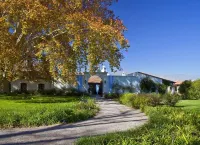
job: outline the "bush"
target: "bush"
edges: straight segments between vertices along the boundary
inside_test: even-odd
[[[174,106],[175,106],[177,102],[181,99],[181,96],[177,94],[172,94],[174,95],[170,94],[166,93],[168,94],[166,94],[162,96],[163,98],[163,102],[165,105]]]
[[[153,106],[154,107],[160,105],[162,101],[161,95],[160,94],[152,93],[150,94],[146,94],[148,98],[149,96],[149,106]]]
[[[166,105],[173,106],[181,99],[180,95],[176,94],[172,95],[170,94],[166,94],[162,95],[154,93],[148,94],[138,94],[126,93],[120,96],[120,101],[121,103],[132,107],[138,109],[142,109],[146,106],[152,106],[154,107],[162,104],[163,102]]]
[[[71,87],[72,88],[68,88],[64,89],[64,95],[69,96],[81,96],[88,95],[88,93],[86,92],[82,92],[75,88]]]
[[[137,109],[143,109],[144,107],[149,105],[150,103],[150,98],[145,95],[141,94],[139,95],[137,95],[133,98],[132,103],[132,107],[136,108]]]
[[[161,96],[158,94],[153,93],[151,94],[139,94],[125,93],[127,94],[123,94],[120,98],[120,102],[123,104],[124,104],[128,105],[137,109],[140,109],[138,108],[142,109],[146,106],[155,106],[160,105],[162,100],[161,101]]]
[[[137,95],[137,94],[130,93],[126,93],[120,96],[120,103],[130,106],[132,106],[132,102]]]
[[[119,93],[106,93],[105,95],[104,93],[104,98],[107,99],[117,99],[121,96],[120,95]]]
[[[19,90],[15,90],[12,92],[7,94],[7,95],[12,96],[17,96],[18,94],[31,95],[44,95],[59,96],[82,96],[87,95],[89,94],[85,92],[81,92],[75,88],[63,88],[61,89],[57,89],[59,90],[54,89],[42,90],[37,91],[36,89],[36,91],[34,90],[28,91],[24,93],[23,93]]]
[[[147,78],[142,79],[140,83],[140,87],[141,91],[145,93],[154,92],[156,91],[156,85],[153,80],[152,81],[149,77],[145,77]]]
[[[157,84],[158,92],[161,94],[165,94],[167,90],[167,86],[164,84]]]
[[[180,86],[179,89],[180,94],[183,96],[183,99],[189,99],[189,90],[192,84],[193,83],[189,80],[184,81]]]
[[[200,80],[195,80],[197,81],[192,82],[192,85],[189,90],[189,94],[188,92],[189,99],[200,99]]]

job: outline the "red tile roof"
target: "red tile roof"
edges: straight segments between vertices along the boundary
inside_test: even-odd
[[[173,85],[177,86],[182,84],[184,82],[180,81],[178,81]]]
[[[101,83],[102,81],[102,79],[98,76],[91,76],[88,81],[88,83]]]

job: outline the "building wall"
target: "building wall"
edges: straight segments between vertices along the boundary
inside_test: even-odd
[[[38,84],[44,84],[45,86],[45,90],[52,89],[53,87],[52,83],[44,81],[36,81],[38,82],[31,81],[21,80],[17,80],[12,82],[11,83],[11,92],[15,91],[16,90],[20,90],[21,88],[21,83],[26,83],[27,85],[27,90],[30,91],[38,90]]]
[[[135,75],[138,79],[142,80],[144,78],[148,77],[156,83],[158,83],[162,84],[162,79],[160,78],[158,78],[151,76],[140,73],[136,73],[138,72],[134,73],[134,77]]]
[[[57,90],[59,90],[65,88],[73,87],[73,86],[66,83],[64,83],[60,80],[56,80],[58,81],[54,81],[52,85],[52,89],[53,88]]]
[[[45,84],[45,90],[51,89],[56,88],[54,89],[59,89],[72,87],[76,88],[80,91],[84,92],[88,92],[89,87],[88,82],[89,79],[92,75],[88,73],[83,73],[85,74],[77,75],[77,86],[73,86],[63,82],[59,80],[52,83],[43,81],[34,82],[23,80],[19,80],[12,82],[11,83],[11,91],[18,90],[20,90],[21,86],[21,83],[27,83],[27,90],[37,90],[38,88],[38,84]],[[113,92],[113,85],[117,83],[118,84],[122,86],[134,87],[136,93],[139,93],[140,91],[140,82],[143,78],[148,77],[145,75],[140,73],[136,73],[132,75],[124,76],[117,76],[107,75],[107,73],[105,72],[97,72],[99,73],[94,74],[98,76],[102,79],[103,87],[103,93],[109,93]],[[154,82],[158,83],[162,83],[162,79],[153,77],[150,76],[150,77]]]
[[[134,76],[108,76],[109,84],[108,82],[109,86],[109,92],[113,92],[113,85],[116,84],[120,84],[118,85],[126,87],[130,87],[134,88],[135,92],[138,93],[140,92],[140,86],[139,88],[140,81],[141,80]]]

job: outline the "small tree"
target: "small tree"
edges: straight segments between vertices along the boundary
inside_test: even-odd
[[[188,95],[189,99],[200,99],[200,78],[199,80],[195,80],[197,81],[192,82],[192,84],[189,90]]]
[[[161,94],[165,94],[167,89],[167,86],[164,84],[157,84],[157,88],[159,93]]]
[[[183,82],[180,86],[179,91],[183,96],[184,99],[187,99],[188,97],[189,89],[191,88],[192,84],[193,83],[189,80],[187,80]]]
[[[140,83],[140,87],[141,91],[147,93],[152,92],[152,90],[156,90],[156,85],[153,80],[152,80],[148,77],[144,78],[143,78]]]

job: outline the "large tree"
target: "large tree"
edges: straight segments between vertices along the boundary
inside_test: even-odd
[[[22,76],[27,79],[35,79],[39,77],[47,79],[54,79],[61,78],[66,82],[71,83],[75,81],[77,70],[84,67],[88,67],[91,73],[95,72],[97,68],[96,66],[106,61],[110,64],[111,69],[116,70],[120,68],[120,62],[123,57],[122,50],[128,48],[128,43],[124,36],[124,32],[126,29],[121,20],[114,15],[113,11],[109,9],[110,4],[118,0],[37,0],[0,0],[0,70],[0,74],[10,80],[18,78]]]

